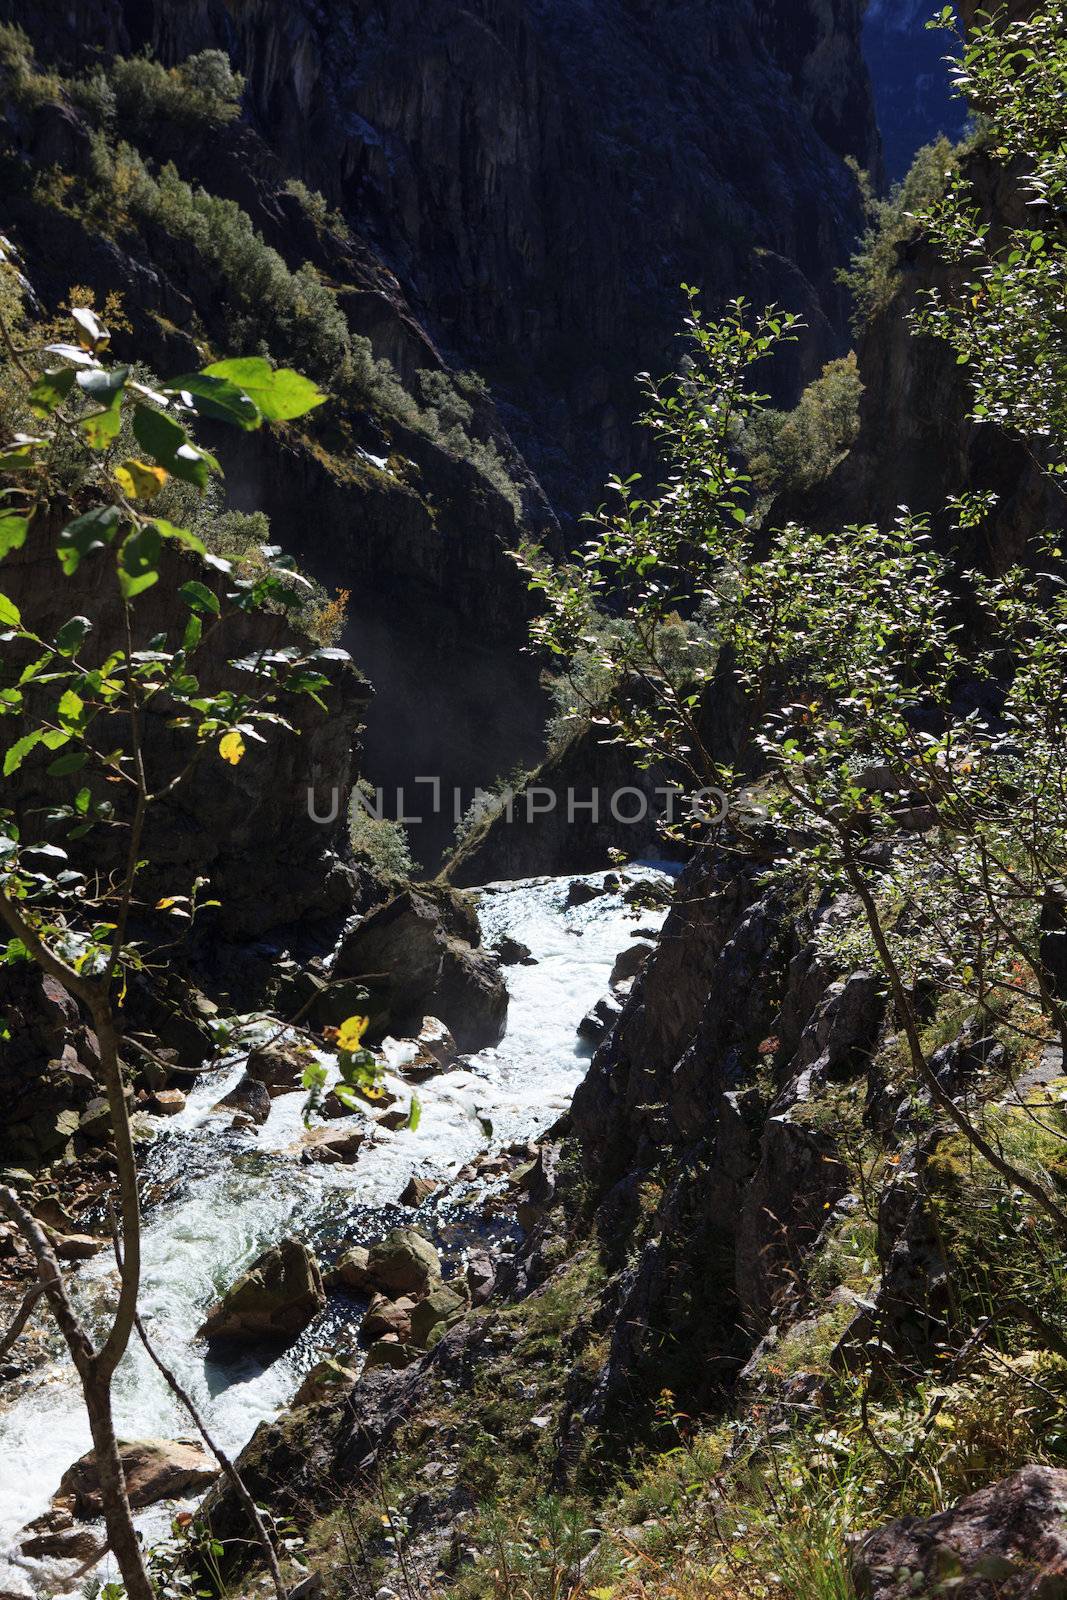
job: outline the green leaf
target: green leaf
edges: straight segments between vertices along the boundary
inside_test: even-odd
[[[204,584],[196,580],[190,580],[179,588],[179,595],[194,612],[220,614],[220,603],[217,596]]]
[[[64,367],[45,371],[31,389],[28,397],[31,410],[40,418],[45,418],[60,405],[69,393],[73,385],[75,374],[73,367]]]
[[[158,562],[161,546],[161,538],[154,524],[149,524],[130,533],[123,545],[118,574],[121,591],[127,601],[132,599],[158,581]]]
[[[418,1129],[421,1119],[422,1110],[421,1103],[416,1095],[412,1094],[407,1123],[407,1128],[413,1132]]]
[[[0,560],[11,551],[22,548],[25,542],[29,525],[29,518],[9,512],[2,512],[0,516]]]
[[[0,593],[0,625],[15,627],[21,627],[21,614],[18,608],[10,598]]]
[[[205,375],[228,380],[249,396],[268,421],[283,421],[301,416],[323,403],[327,397],[309,380],[290,369],[273,369],[268,361],[260,357],[244,357],[214,363],[203,369]]]
[[[205,554],[205,546],[199,537],[187,530],[158,517],[154,522],[154,526],[162,537],[173,540],[181,544],[186,548],[200,554]]]
[[[48,776],[59,777],[70,775],[85,766],[89,759],[87,751],[72,751],[59,757],[48,766],[47,771]]]
[[[60,721],[69,731],[78,731],[84,726],[85,718],[85,703],[73,689],[68,689],[62,696],[58,704],[57,713]]]
[[[3,776],[9,777],[20,768],[24,759],[41,741],[43,734],[43,730],[38,729],[20,739],[6,751],[3,766]]]
[[[56,636],[55,645],[60,654],[67,657],[74,656],[92,629],[92,622],[85,616],[79,615],[72,618],[61,627]]]
[[[166,393],[178,395],[200,415],[250,430],[257,428],[262,420],[260,409],[248,395],[234,383],[222,377],[201,372],[181,375],[168,381],[163,387]]]
[[[113,540],[122,520],[122,513],[117,506],[108,505],[84,514],[66,526],[59,535],[57,554],[67,576],[73,575],[83,558],[90,553],[102,548]]]
[[[218,464],[213,456],[193,445],[185,429],[171,417],[146,405],[139,404],[134,407],[133,431],[138,441],[152,458],[176,477],[199,488],[206,487],[210,471],[220,472]]]

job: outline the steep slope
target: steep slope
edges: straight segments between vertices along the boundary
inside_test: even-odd
[[[277,538],[323,580],[353,591],[351,646],[377,687],[366,742],[371,773],[389,785],[426,772],[469,787],[536,755],[543,710],[532,664],[518,660],[528,599],[501,552],[514,540],[516,507],[528,529],[558,545],[552,508],[569,516],[591,504],[608,469],[632,461],[633,372],[670,367],[682,279],[703,285],[709,303],[738,290],[803,310],[813,334],[775,377],[785,396],[844,343],[845,304],[833,270],[845,257],[861,217],[845,155],[876,167],[879,154],[855,0],[651,6],[620,0],[399,3],[384,9],[361,0],[335,6],[110,1],[99,7],[23,6],[4,0],[0,14],[30,31],[41,69],[86,75],[145,48],[169,65],[220,47],[246,79],[241,120],[207,128],[159,103],[112,123],[90,99],[7,107],[20,176],[5,216],[49,305],[74,281],[123,290],[130,311],[174,358],[207,338],[224,350],[236,335],[232,311],[186,239],[176,247],[165,217],[135,228],[71,217],[63,187],[93,169],[100,137],[132,141],[156,176],[171,162],[184,181],[237,204],[297,277],[306,261],[333,297],[347,339],[369,341],[369,359],[386,358],[410,400],[341,396],[311,452],[243,453],[228,463],[237,505],[267,510]],[[403,419],[429,402],[424,372],[436,383],[431,429]],[[451,825],[447,818],[425,835],[425,856],[433,857]],[[475,383],[456,387],[471,367],[489,381],[494,401]],[[453,422],[457,400],[466,444],[457,460]]]

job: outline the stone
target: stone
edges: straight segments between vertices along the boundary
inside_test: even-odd
[[[85,1234],[61,1234],[51,1236],[51,1243],[59,1260],[75,1262],[90,1259],[108,1248],[108,1240]]]
[[[138,1509],[164,1499],[181,1497],[204,1488],[218,1475],[218,1464],[202,1447],[189,1441],[150,1438],[136,1441],[118,1441],[131,1508]],[[90,1451],[69,1467],[61,1479],[54,1501],[70,1505],[78,1517],[88,1520],[100,1517],[102,1509],[94,1452]]]
[[[423,1353],[413,1345],[404,1344],[388,1338],[383,1338],[374,1342],[368,1351],[365,1363],[365,1371],[380,1367],[403,1368],[412,1364]]]
[[[256,1125],[263,1125],[269,1117],[271,1098],[267,1088],[262,1082],[252,1077],[246,1072],[229,1092],[215,1106],[215,1110],[232,1110],[249,1119]]]
[[[319,1362],[306,1373],[292,1401],[294,1407],[316,1403],[329,1398],[340,1398],[358,1382],[358,1372],[345,1354],[335,1358],[326,1358]]]
[[[361,1129],[326,1128],[306,1131],[299,1145],[300,1157],[304,1164],[320,1163],[327,1164],[349,1164],[354,1162],[366,1137]]]
[[[265,1251],[212,1308],[196,1334],[210,1342],[290,1344],[325,1305],[325,1295],[318,1264],[302,1242],[288,1237]]]
[[[963,1596],[968,1600],[1063,1600],[1067,1593],[1067,1470],[1031,1464],[927,1519],[904,1517],[858,1540],[852,1561],[853,1580],[861,1600],[903,1600],[942,1593]]]
[[[163,1088],[154,1091],[148,1098],[148,1109],[155,1115],[167,1117],[179,1114],[186,1107],[186,1095],[179,1089],[169,1089]]]
[[[644,965],[652,949],[652,945],[644,942],[637,942],[620,952],[616,958],[610,976],[610,983],[613,988],[629,979],[634,978]]]
[[[458,1053],[456,1041],[447,1026],[438,1018],[431,1016],[425,1016],[415,1041],[419,1048],[420,1055],[431,1058],[443,1069],[452,1065]]]
[[[92,1529],[76,1525],[72,1512],[64,1507],[54,1506],[51,1510],[27,1524],[18,1537],[19,1549],[23,1555],[35,1559],[75,1560],[88,1564],[98,1561],[106,1549],[106,1541]]]
[[[410,1332],[412,1342],[422,1347],[429,1345],[437,1328],[446,1331],[465,1316],[470,1307],[470,1298],[465,1284],[441,1282],[432,1287],[427,1295],[416,1304],[410,1315]]]
[[[505,935],[493,943],[491,950],[503,966],[517,965],[529,966],[538,963],[528,946],[510,935]]]
[[[578,1036],[587,1043],[598,1044],[607,1036],[622,1013],[622,1005],[618,997],[612,994],[602,997],[588,1013],[582,1018],[577,1027]]]
[[[472,1304],[476,1306],[483,1304],[489,1299],[495,1286],[496,1277],[494,1264],[488,1253],[483,1251],[472,1251],[468,1258],[465,1275]]]
[[[536,1160],[523,1176],[522,1183],[524,1198],[517,1204],[517,1214],[520,1225],[527,1233],[542,1219],[555,1203],[557,1191],[556,1179],[559,1157],[559,1146],[547,1144],[540,1149]]]
[[[344,1253],[327,1275],[326,1282],[330,1289],[341,1289],[354,1293],[362,1293],[370,1291],[373,1286],[373,1280],[369,1271],[369,1250],[363,1246],[354,1246]]]
[[[441,1186],[438,1182],[425,1177],[412,1175],[399,1198],[399,1203],[406,1206],[416,1208],[439,1191]]]
[[[410,1117],[409,1109],[398,1108],[387,1111],[375,1119],[377,1126],[391,1132],[399,1131],[407,1125]]]
[[[405,1227],[392,1230],[383,1240],[371,1246],[366,1267],[374,1286],[388,1294],[424,1294],[441,1279],[440,1259],[432,1243],[418,1229]]]
[[[265,1086],[271,1098],[298,1090],[301,1086],[301,1078],[308,1059],[306,1051],[292,1046],[276,1044],[253,1049],[250,1053],[246,1065],[246,1073],[248,1077]]]
[[[393,1334],[401,1344],[409,1342],[411,1337],[411,1318],[417,1302],[407,1295],[393,1301],[382,1294],[376,1294],[371,1301],[361,1327],[362,1336],[372,1340]]]
[[[602,895],[604,891],[602,886],[593,884],[577,878],[569,884],[564,903],[567,908],[576,908],[588,903]]]

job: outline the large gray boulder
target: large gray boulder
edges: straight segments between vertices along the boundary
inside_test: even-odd
[[[424,1295],[441,1280],[440,1260],[432,1243],[415,1228],[397,1228],[370,1248],[366,1268],[368,1276],[375,1287],[389,1296]]]
[[[1032,1464],[927,1519],[901,1518],[861,1540],[853,1557],[853,1580],[861,1600],[910,1600],[917,1596],[953,1595],[962,1600],[1064,1600],[1067,1595],[1067,1471]]]
[[[506,1026],[508,995],[498,960],[479,947],[478,922],[469,903],[454,891],[428,886],[407,889],[366,916],[342,938],[333,971],[338,979],[359,978],[369,993],[367,1004],[374,1035],[415,1036],[427,1015],[438,1018],[447,1026],[461,1051],[473,1051],[499,1043]]]
[[[266,1250],[211,1309],[197,1333],[210,1342],[290,1344],[294,1341],[326,1302],[323,1284],[317,1261],[300,1241],[288,1238]]]

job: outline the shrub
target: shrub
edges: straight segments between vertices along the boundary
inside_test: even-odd
[[[915,215],[940,198],[945,192],[951,176],[958,170],[963,146],[956,147],[944,136],[919,150],[906,177],[892,189],[887,198],[878,200],[867,189],[867,211],[869,222],[848,268],[840,269],[839,280],[849,288],[853,302],[853,326],[857,334],[891,301],[900,283],[899,247],[917,234]]]
[[[762,494],[773,495],[783,491],[808,489],[824,479],[849,450],[859,431],[859,402],[863,389],[854,352],[825,366],[820,377],[806,388],[796,408],[790,412],[768,410],[757,415],[745,436],[745,452],[756,489]]]
[[[402,824],[373,814],[361,801],[361,797],[373,807],[374,791],[366,780],[359,780],[349,805],[349,837],[354,854],[365,861],[378,873],[388,879],[411,879],[419,869],[412,856],[406,831]]]
[[[17,103],[28,108],[49,100],[58,99],[62,87],[59,78],[53,74],[43,74],[38,71],[31,42],[24,30],[13,24],[0,24],[0,69],[8,90]]]
[[[238,117],[245,80],[234,71],[222,50],[209,49],[192,56],[177,66],[168,69],[148,55],[115,59],[108,73],[120,121],[134,131],[150,133],[157,122],[163,120],[182,126],[231,122]]]

